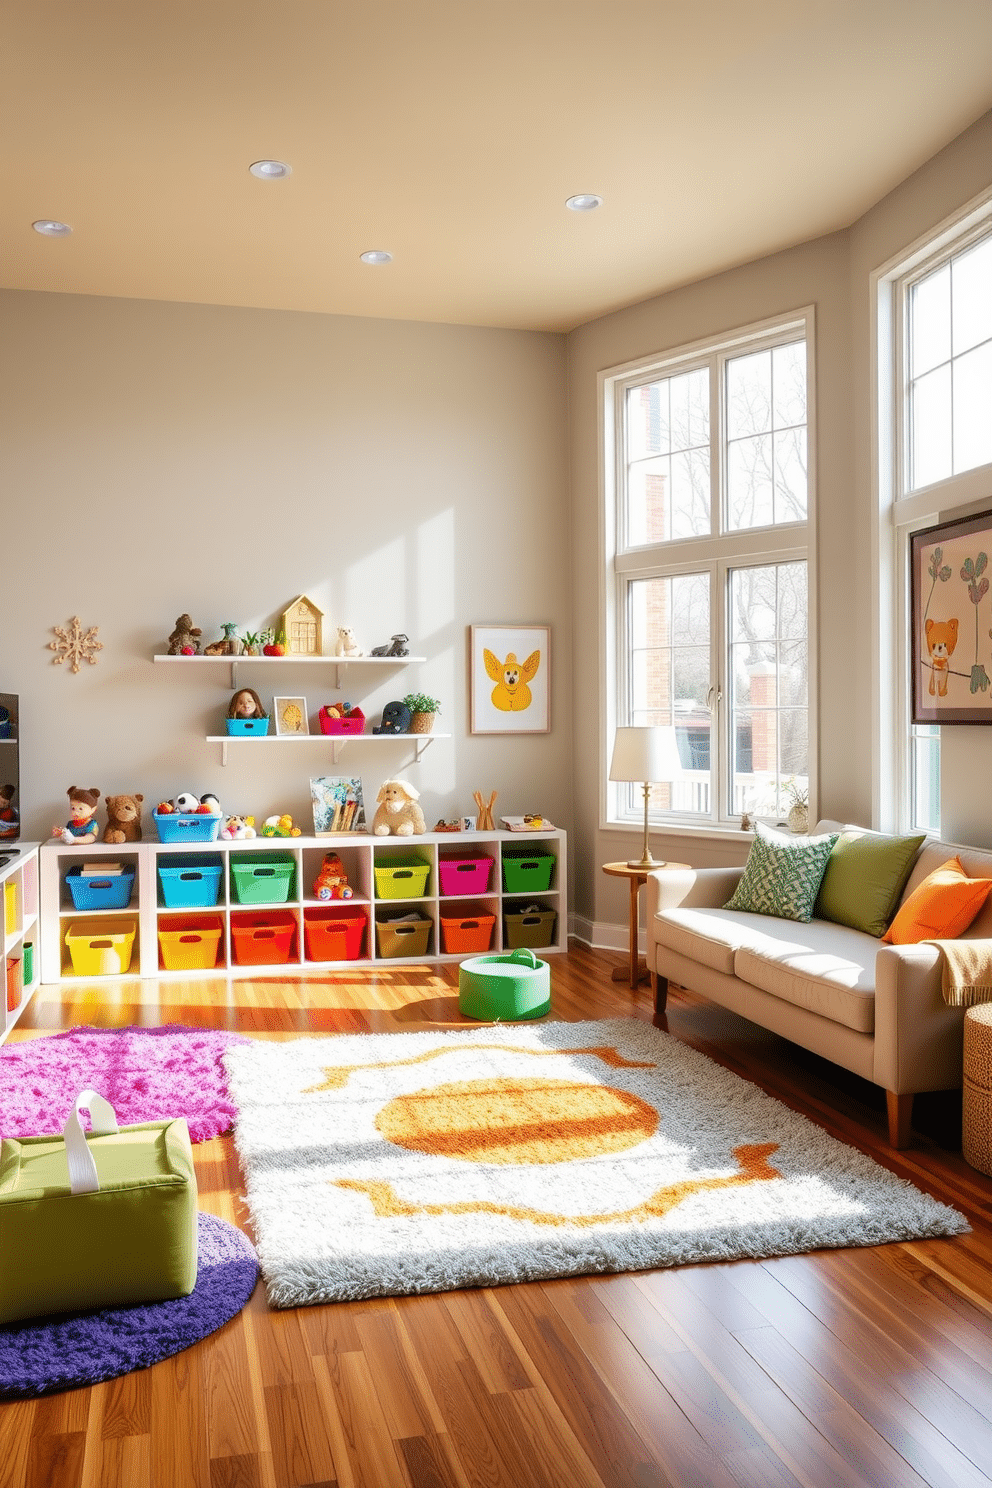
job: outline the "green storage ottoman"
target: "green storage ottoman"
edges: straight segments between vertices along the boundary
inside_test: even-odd
[[[551,1008],[549,965],[525,947],[506,955],[497,954],[474,957],[462,963],[459,969],[459,1009],[463,1015],[484,1021],[520,1021],[544,1016]]]
[[[46,1314],[158,1301],[191,1294],[197,1279],[197,1190],[187,1123],[181,1119],[118,1128],[112,1106],[94,1091],[81,1092],[62,1135],[3,1140],[0,1144],[0,1325]],[[84,1134],[77,1113],[83,1107],[90,1109],[94,1131]]]

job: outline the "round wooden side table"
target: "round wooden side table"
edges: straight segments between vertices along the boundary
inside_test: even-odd
[[[962,1123],[962,1153],[968,1163],[982,1173],[992,1176],[992,1003],[974,1005],[966,1010],[964,1021]]]
[[[614,969],[612,979],[616,981],[625,980],[633,988],[649,976],[646,964],[638,959],[639,889],[646,883],[648,874],[659,869],[689,869],[689,864],[668,861],[659,863],[650,869],[631,865],[626,862],[617,862],[602,865],[604,872],[611,876],[628,878],[630,886],[629,930],[629,969],[622,966]]]

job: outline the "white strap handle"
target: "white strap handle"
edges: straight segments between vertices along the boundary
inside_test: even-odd
[[[79,1111],[84,1108],[90,1110],[92,1134],[97,1135],[116,1134],[119,1130],[114,1107],[95,1090],[87,1089],[78,1095],[67,1119],[63,1131],[68,1167],[71,1194],[99,1192],[99,1179],[95,1163],[79,1119]]]

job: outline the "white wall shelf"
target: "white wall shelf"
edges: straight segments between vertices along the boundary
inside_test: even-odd
[[[3,951],[2,1014],[0,1018],[0,1043],[8,1036],[40,982],[39,867],[39,843],[10,841],[0,843],[0,857],[7,853],[12,854],[10,861],[0,867],[0,913],[3,917],[1,934]],[[13,1006],[8,1006],[6,974],[8,959],[20,962],[20,994]],[[24,956],[28,946],[32,966],[30,976],[24,976]]]
[[[94,938],[109,916],[134,928],[134,944],[128,976],[157,977],[287,975],[339,969],[461,961],[473,951],[445,949],[449,932],[441,921],[488,914],[496,918],[490,950],[507,947],[506,914],[518,914],[537,904],[554,928],[548,944],[533,947],[541,955],[563,951],[567,945],[566,834],[558,829],[532,834],[496,832],[429,833],[413,837],[375,837],[368,833],[169,844],[146,840],[120,846],[101,843],[72,848],[55,839],[41,848],[41,980],[112,980],[76,976],[66,941],[67,929],[92,924]],[[130,905],[120,910],[76,910],[66,883],[66,871],[84,861],[97,861],[104,856],[136,868]],[[165,971],[160,954],[159,931],[164,917],[172,929],[179,915],[193,925],[209,922],[222,928],[215,967]],[[332,907],[358,911],[365,917],[361,956],[337,961],[314,959],[308,954],[307,920]],[[243,915],[266,912],[292,918],[293,934],[289,960],[241,964],[233,931]],[[289,899],[240,903],[231,864],[240,858],[265,860],[272,856],[294,865]],[[217,904],[178,908],[165,905],[158,869],[170,865],[220,866],[220,886]],[[393,916],[412,912],[430,920],[429,947],[424,955],[408,957],[380,956],[377,931]],[[378,898],[375,868],[398,858],[413,858],[428,867],[425,893],[409,899]],[[477,893],[442,894],[439,869],[440,857],[492,858],[488,887]],[[503,859],[515,850],[554,860],[549,889],[505,889]],[[313,884],[325,853],[338,852],[355,895],[349,900],[322,901],[312,896]]]
[[[263,744],[274,744],[298,746],[309,744],[330,745],[333,763],[337,765],[342,748],[349,745],[382,745],[403,742],[414,746],[415,762],[419,763],[424,752],[435,739],[453,737],[449,734],[432,732],[428,734],[376,734],[326,735],[321,733],[280,735],[271,734],[206,736],[207,742],[221,744],[221,764],[226,766],[228,762],[228,745],[256,747]]]
[[[153,663],[176,665],[186,668],[209,668],[230,667],[230,682],[232,689],[238,687],[237,676],[239,667],[256,667],[319,666],[335,668],[335,689],[340,689],[342,674],[350,668],[395,669],[422,663],[427,659],[421,656],[389,657],[337,657],[326,655],[307,656],[294,654],[277,657],[255,656],[188,656],[157,654],[153,656]]]

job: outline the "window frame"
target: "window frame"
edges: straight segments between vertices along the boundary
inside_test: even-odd
[[[808,600],[807,625],[808,670],[807,713],[810,820],[816,820],[817,746],[816,452],[815,307],[808,305],[736,329],[612,367],[599,373],[601,611],[600,708],[600,828],[629,829],[643,822],[642,804],[623,810],[624,787],[608,781],[611,742],[618,724],[629,717],[625,591],[630,580],[706,571],[710,573],[711,623],[711,677],[719,695],[713,724],[711,811],[707,817],[651,811],[653,830],[713,836],[739,832],[739,813],[729,814],[731,784],[728,575],[729,568],[806,561]],[[625,401],[628,388],[700,367],[711,367],[710,408],[711,484],[711,533],[624,548],[626,457],[624,434]],[[805,520],[728,531],[726,388],[726,363],[734,358],[800,340],[806,341],[807,510]]]

